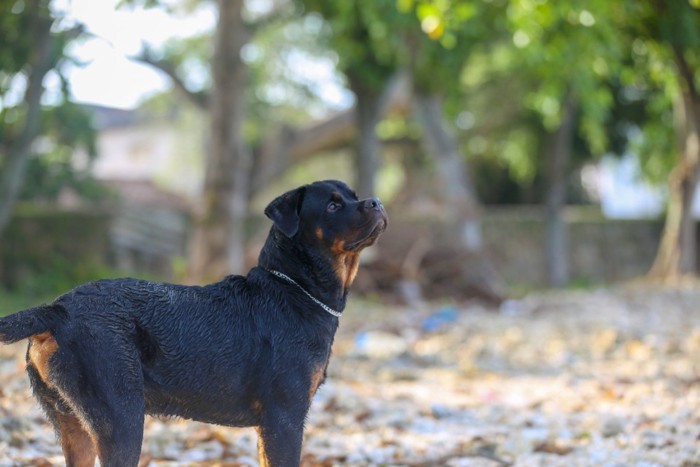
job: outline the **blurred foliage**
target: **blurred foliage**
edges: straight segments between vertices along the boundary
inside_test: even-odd
[[[543,137],[559,125],[564,98],[572,92],[578,105],[573,171],[604,154],[622,155],[630,152],[639,156],[645,177],[657,183],[663,182],[678,158],[678,128],[673,109],[680,90],[678,71],[673,61],[673,48],[679,49],[694,69],[698,81],[698,38],[700,31],[698,2],[682,0],[669,2],[627,0],[618,2],[598,0],[583,3],[570,0],[553,1],[511,0],[503,4],[465,0],[398,0],[398,8],[407,11],[413,9],[427,36],[451,51],[455,37],[468,31],[472,38],[469,49],[464,49],[460,83],[451,109],[462,139],[464,153],[471,161],[480,194],[486,199],[498,200],[500,192],[512,194],[497,202],[537,202],[541,187]],[[434,85],[446,88],[453,82],[439,75],[445,68],[441,61],[431,67]],[[520,195],[513,197],[513,183],[520,187]],[[459,26],[460,20],[465,25],[476,24],[476,29]],[[490,6],[498,6],[490,15]],[[475,21],[469,15],[476,10]]]
[[[43,144],[36,145],[37,151],[30,160],[27,168],[26,181],[20,195],[20,200],[27,201],[36,200],[55,201],[64,190],[70,190],[82,200],[91,201],[98,201],[109,197],[109,189],[92,177],[87,169],[96,156],[96,134],[93,128],[91,115],[83,107],[66,100],[62,105],[48,108],[43,113],[42,126]],[[79,158],[82,158],[82,167],[77,167]]]
[[[697,1],[660,2],[648,0],[630,5],[637,20],[627,29],[633,38],[631,45],[631,64],[620,77],[622,84],[627,87],[629,99],[643,102],[644,109],[643,118],[639,124],[639,131],[635,134],[630,146],[633,152],[639,156],[646,174],[656,181],[664,180],[678,159],[679,148],[678,141],[682,138],[680,127],[684,126],[674,114],[674,107],[679,105],[680,93],[689,91],[680,74],[678,58],[683,57],[694,76],[694,84],[696,88],[700,87],[700,6]]]
[[[679,88],[671,47],[683,47],[689,62],[697,66],[699,38],[697,1],[666,2],[626,0],[618,2],[594,0],[584,3],[568,0],[555,1],[511,0],[360,0],[353,2],[310,0],[257,3],[246,13],[251,35],[242,55],[251,72],[246,138],[255,146],[274,126],[303,124],[326,115],[339,103],[329,104],[329,93],[346,103],[351,99],[337,70],[358,85],[379,90],[396,70],[409,67],[417,89],[446,95],[446,110],[457,131],[465,157],[471,162],[477,181],[484,179],[482,195],[495,202],[537,202],[541,191],[543,138],[559,125],[564,98],[572,92],[578,107],[573,171],[606,153],[623,154],[632,151],[640,156],[645,175],[656,182],[663,180],[676,159],[677,149],[673,107]],[[209,87],[210,34],[173,40],[150,54],[173,65],[192,93],[206,93]],[[17,36],[22,24],[8,20],[16,2],[3,2],[3,35],[15,48],[7,63],[22,63],[23,39]],[[176,11],[190,11],[210,2],[204,1],[123,0],[120,4],[133,10],[156,7]],[[420,135],[403,119],[392,116],[377,129],[383,138],[416,138]],[[91,144],[77,135],[76,144]],[[53,161],[65,161],[65,156],[53,155]],[[47,161],[31,170],[39,173]],[[319,75],[330,85],[319,85]]]
[[[249,11],[245,18],[251,31],[248,42],[242,50],[242,58],[247,66],[250,77],[247,89],[246,120],[244,127],[245,139],[255,147],[272,128],[283,125],[302,125],[327,115],[330,111],[325,94],[343,91],[343,82],[334,70],[338,62],[338,55],[318,40],[326,23],[317,15],[299,16],[290,3],[271,2],[268,9]],[[211,87],[210,71],[212,30],[199,35],[171,39],[161,47],[144,46],[144,53],[153,60],[167,65],[183,82],[190,94],[207,96]],[[157,8],[193,10],[206,5],[208,0],[192,0],[171,2],[160,0],[123,0],[120,5],[136,10],[140,8]],[[329,78],[324,86],[319,86],[319,73]]]
[[[51,8],[51,1],[40,2],[37,12],[23,0],[0,2],[0,30],[4,31],[0,37],[0,171],[4,167],[10,147],[27,132],[25,119],[28,109],[23,97],[32,70],[29,65],[32,54],[39,53],[34,46],[33,23],[42,19],[52,23],[51,78],[58,83],[42,101],[49,101],[42,107],[37,140],[32,146],[27,172],[27,176],[19,199],[49,198],[54,200],[65,186],[88,198],[100,197],[104,192],[94,180],[90,180],[86,168],[96,155],[96,136],[89,111],[70,100],[70,89],[65,76],[65,66],[76,63],[67,53],[68,45],[77,40],[84,34],[81,26],[72,24]],[[84,156],[83,170],[76,171],[74,156],[77,149],[81,149]]]
[[[98,278],[116,278],[125,276],[123,271],[118,271],[107,265],[106,261],[94,260],[77,263],[72,259],[54,256],[48,259],[39,270],[26,271],[21,282],[13,284],[0,290],[0,297],[5,294],[19,299],[23,297],[32,297],[32,305],[40,303],[40,298],[33,297],[47,297],[53,298],[72,289],[77,285],[92,281]]]
[[[454,127],[464,157],[469,163],[480,198],[488,204],[537,203],[543,199],[544,141],[560,125],[565,99],[573,95],[577,109],[569,202],[587,202],[577,171],[605,154],[637,154],[646,177],[660,184],[678,160],[679,123],[674,110],[685,87],[676,64],[679,53],[693,70],[696,83],[700,87],[700,1],[692,0],[665,2],[658,0],[590,0],[586,3],[573,0],[278,0],[266,2],[250,2],[246,16],[250,37],[241,54],[250,71],[245,137],[253,147],[281,125],[301,126],[321,119],[348,105],[352,99],[347,87],[363,87],[379,93],[398,70],[409,70],[416,90],[445,97],[447,118]],[[62,54],[56,58],[56,75],[61,85],[42,118],[42,140],[28,170],[30,180],[22,195],[23,199],[55,198],[67,184],[85,198],[100,197],[100,189],[75,167],[74,147],[83,147],[87,163],[95,153],[95,142],[88,117],[69,100],[69,91],[60,70],[71,58]],[[0,3],[0,146],[12,138],[23,115],[20,99],[31,43],[21,0]],[[211,37],[209,33],[170,41],[162,47],[147,49],[152,58],[171,64],[190,92],[206,96],[210,87]],[[412,179],[406,172],[427,173],[431,159],[417,149],[420,132],[408,113],[388,115],[376,128],[381,139],[402,145],[383,174],[396,185]],[[207,0],[122,0],[124,8],[163,8],[187,12],[212,3]],[[340,152],[338,158],[324,164],[340,174],[350,173],[346,153]],[[291,178],[301,180],[317,171],[318,160],[292,170]],[[70,26],[57,20],[56,35]]]
[[[577,124],[571,171],[575,171],[587,162],[604,154],[609,148],[607,127],[614,100],[609,84],[623,53],[624,46],[617,31],[618,3],[599,0],[583,3],[573,1],[535,2],[524,0],[511,0],[507,11],[506,20],[510,32],[509,43],[505,44],[500,67],[496,70],[516,85],[514,122],[506,127],[505,143],[498,153],[517,181],[525,186],[542,180],[544,143],[547,136],[559,127],[566,99],[574,99]],[[538,187],[536,191],[541,193],[544,188]],[[577,201],[571,195],[568,201]],[[577,192],[571,188],[569,194]]]
[[[413,17],[399,13],[394,0],[358,0],[351,2],[329,2],[325,0],[297,0],[298,4],[307,11],[317,13],[326,21],[327,27],[321,30],[321,38],[338,56],[338,69],[346,75],[356,89],[365,89],[372,92],[381,92],[390,76],[395,72],[401,62],[405,60],[406,49],[403,33],[406,24],[415,21]]]
[[[539,202],[543,188],[543,146],[546,136],[559,126],[565,96],[573,94],[578,108],[572,173],[604,154],[638,153],[647,178],[662,182],[676,158],[677,152],[673,107],[678,91],[677,74],[666,44],[696,44],[698,34],[696,5],[682,0],[665,6],[664,2],[628,0],[617,2],[594,0],[584,3],[573,0],[550,1],[516,0],[361,0],[354,2],[315,0],[276,1],[250,9],[251,40],[242,53],[251,73],[246,134],[252,145],[260,141],[272,125],[299,125],[329,113],[328,87],[318,86],[322,75],[336,91],[343,88],[342,78],[331,70],[339,70],[350,83],[378,92],[397,69],[408,68],[420,92],[438,93],[446,97],[446,110],[459,135],[464,156],[470,161],[481,196],[495,202]],[[209,85],[206,70],[209,37],[205,35],[171,42],[156,54],[174,65],[194,92],[204,92]],[[389,121],[380,123],[378,131],[385,138],[419,138],[419,132],[403,117],[389,116]],[[204,1],[162,2],[130,0],[122,3],[143,7],[195,8]],[[692,47],[686,49],[690,63],[697,63],[697,54]],[[583,200],[575,194],[580,187],[573,186],[570,201]]]
[[[0,316],[4,316],[33,306],[37,306],[37,304],[50,302],[55,298],[55,294],[39,295],[31,294],[19,291],[9,291],[0,289]]]
[[[325,23],[319,15],[300,16],[285,12],[273,20],[263,21],[243,51],[243,58],[249,68],[250,77],[248,115],[246,130],[247,139],[254,144],[260,142],[272,127],[281,125],[298,126],[323,118],[333,111],[333,104],[328,103],[328,96],[350,100],[350,93],[346,90],[341,76],[335,71],[339,58],[337,53],[325,46],[322,40]],[[345,92],[345,96],[337,96],[338,92]]]
[[[416,87],[423,93],[437,93],[453,97],[457,97],[461,91],[459,78],[477,48],[487,49],[505,37],[507,33],[502,17],[507,4],[507,0],[493,0],[488,2],[468,0],[399,0],[397,6],[400,11],[410,12],[419,19],[419,24],[413,24],[405,33],[412,74]],[[446,109],[454,115],[462,109],[448,105]]]
[[[64,212],[34,203],[19,203],[16,213],[3,235],[3,240],[0,244],[0,281],[5,289],[24,294],[42,296],[64,292],[79,283],[94,279],[98,277],[114,276],[114,272],[107,267],[110,217],[107,212],[92,212],[86,211]]]

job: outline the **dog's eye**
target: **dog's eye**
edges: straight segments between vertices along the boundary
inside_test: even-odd
[[[335,212],[339,210],[342,206],[340,205],[342,204],[332,201],[327,205],[327,211],[330,212]]]

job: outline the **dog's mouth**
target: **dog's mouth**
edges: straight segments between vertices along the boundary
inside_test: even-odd
[[[372,222],[368,223],[366,227],[359,230],[367,233],[361,236],[357,239],[353,241],[345,243],[345,249],[349,251],[357,252],[374,244],[378,238],[386,229],[388,225],[388,217],[383,212],[380,217]]]

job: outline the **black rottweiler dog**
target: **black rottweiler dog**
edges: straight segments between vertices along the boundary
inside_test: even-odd
[[[68,466],[93,466],[97,456],[103,467],[139,465],[145,414],[175,416],[222,425],[258,427],[260,465],[271,466],[297,466],[300,461],[304,421],[314,395],[324,378],[339,317],[358,268],[360,251],[374,242],[387,226],[387,214],[377,198],[359,200],[352,190],[340,181],[321,181],[287,192],[271,202],[264,212],[274,223],[259,256],[259,264],[245,276],[229,276],[220,282],[204,286],[186,286],[132,279],[100,280],[77,287],[49,304],[22,311],[0,320],[0,341],[8,344],[28,337],[27,370],[34,392],[58,434]]]

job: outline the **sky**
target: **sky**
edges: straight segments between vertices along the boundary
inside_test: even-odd
[[[211,8],[201,8],[194,12],[170,14],[159,8],[134,10],[127,7],[115,9],[120,0],[57,0],[54,5],[56,9],[67,13],[67,18],[84,24],[92,37],[72,46],[71,54],[79,59],[84,65],[80,67],[72,67],[67,74],[75,101],[121,108],[132,108],[145,98],[169,87],[167,78],[152,68],[127,58],[138,54],[144,43],[154,46],[162,45],[168,38],[189,36],[214,28],[215,14]]]
[[[216,19],[215,7],[205,2],[194,11],[173,10],[169,12],[162,8],[147,9],[126,7],[116,8],[121,0],[55,0],[53,5],[55,9],[65,13],[68,22],[79,22],[86,26],[89,37],[72,45],[69,54],[82,62],[82,66],[71,67],[66,74],[70,83],[74,101],[127,109],[135,108],[143,100],[170,87],[169,79],[157,70],[128,58],[138,55],[145,44],[157,49],[171,38],[183,38],[209,31],[215,27]],[[289,67],[299,80],[315,88],[329,109],[341,110],[350,106],[353,98],[340,81],[333,63],[326,59],[300,54],[290,57]],[[272,4],[263,0],[249,3],[248,8],[255,13],[263,14]],[[164,4],[176,5],[183,2],[179,0],[161,0]]]

